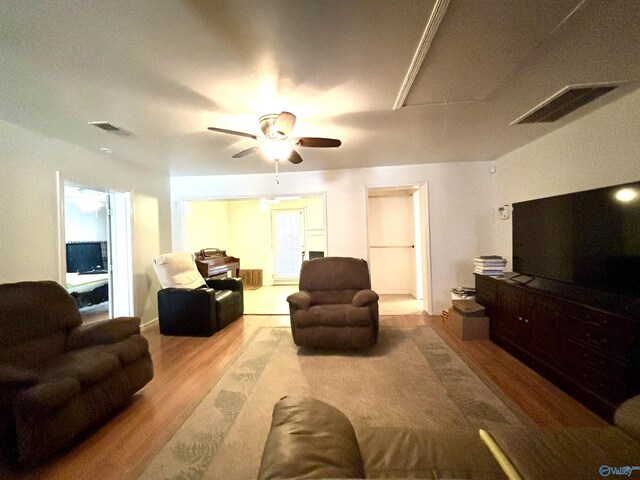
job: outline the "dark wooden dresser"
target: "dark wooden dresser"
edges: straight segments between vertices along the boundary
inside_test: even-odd
[[[611,422],[616,407],[624,400],[640,392],[640,338],[637,302],[605,294],[598,295],[564,284],[536,279],[521,283],[511,274],[506,274],[504,280],[476,274],[476,301],[485,307],[490,320],[490,339],[598,414]]]

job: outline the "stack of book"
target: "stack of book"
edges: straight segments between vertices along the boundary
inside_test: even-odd
[[[502,276],[507,263],[506,259],[496,255],[488,255],[486,256],[481,256],[474,258],[474,264],[475,266],[474,273],[491,276]]]

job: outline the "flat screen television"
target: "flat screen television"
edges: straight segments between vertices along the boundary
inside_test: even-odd
[[[77,242],[70,242],[66,244],[66,251],[67,273],[73,273],[103,272],[107,267],[106,241],[79,241]]]
[[[621,185],[514,203],[512,216],[513,238],[513,272],[533,277],[548,279],[598,290],[640,298],[640,181]]]

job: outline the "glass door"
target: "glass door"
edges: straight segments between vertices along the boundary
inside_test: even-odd
[[[305,256],[305,228],[304,209],[279,210],[273,210],[271,215],[272,223],[272,245],[274,257],[274,264],[273,275],[274,283],[294,283],[298,281],[301,264]]]

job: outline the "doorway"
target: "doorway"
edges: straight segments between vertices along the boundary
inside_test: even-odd
[[[424,246],[422,222],[421,191],[425,190],[417,186],[403,186],[401,187],[391,187],[369,188],[367,192],[367,226],[368,256],[370,267],[372,287],[375,291],[384,296],[387,303],[395,304],[394,311],[416,312],[424,310],[423,299]]]
[[[130,222],[131,210],[130,194],[125,192],[108,192],[85,187],[69,182],[64,182],[63,186],[62,207],[64,226],[62,230],[62,254],[64,271],[61,277],[67,290],[76,299],[84,324],[115,317],[132,315],[131,226]]]
[[[177,229],[176,246],[178,250],[195,252],[206,247],[214,247],[240,259],[241,272],[247,270],[258,270],[262,272],[262,286],[271,286],[274,282],[275,255],[272,220],[274,212],[300,210],[304,212],[304,231],[303,246],[296,244],[294,256],[302,256],[302,249],[305,253],[305,260],[327,256],[326,215],[326,194],[308,194],[296,196],[196,200],[184,201],[179,209],[179,220],[182,226]],[[295,275],[297,280],[299,270]]]

